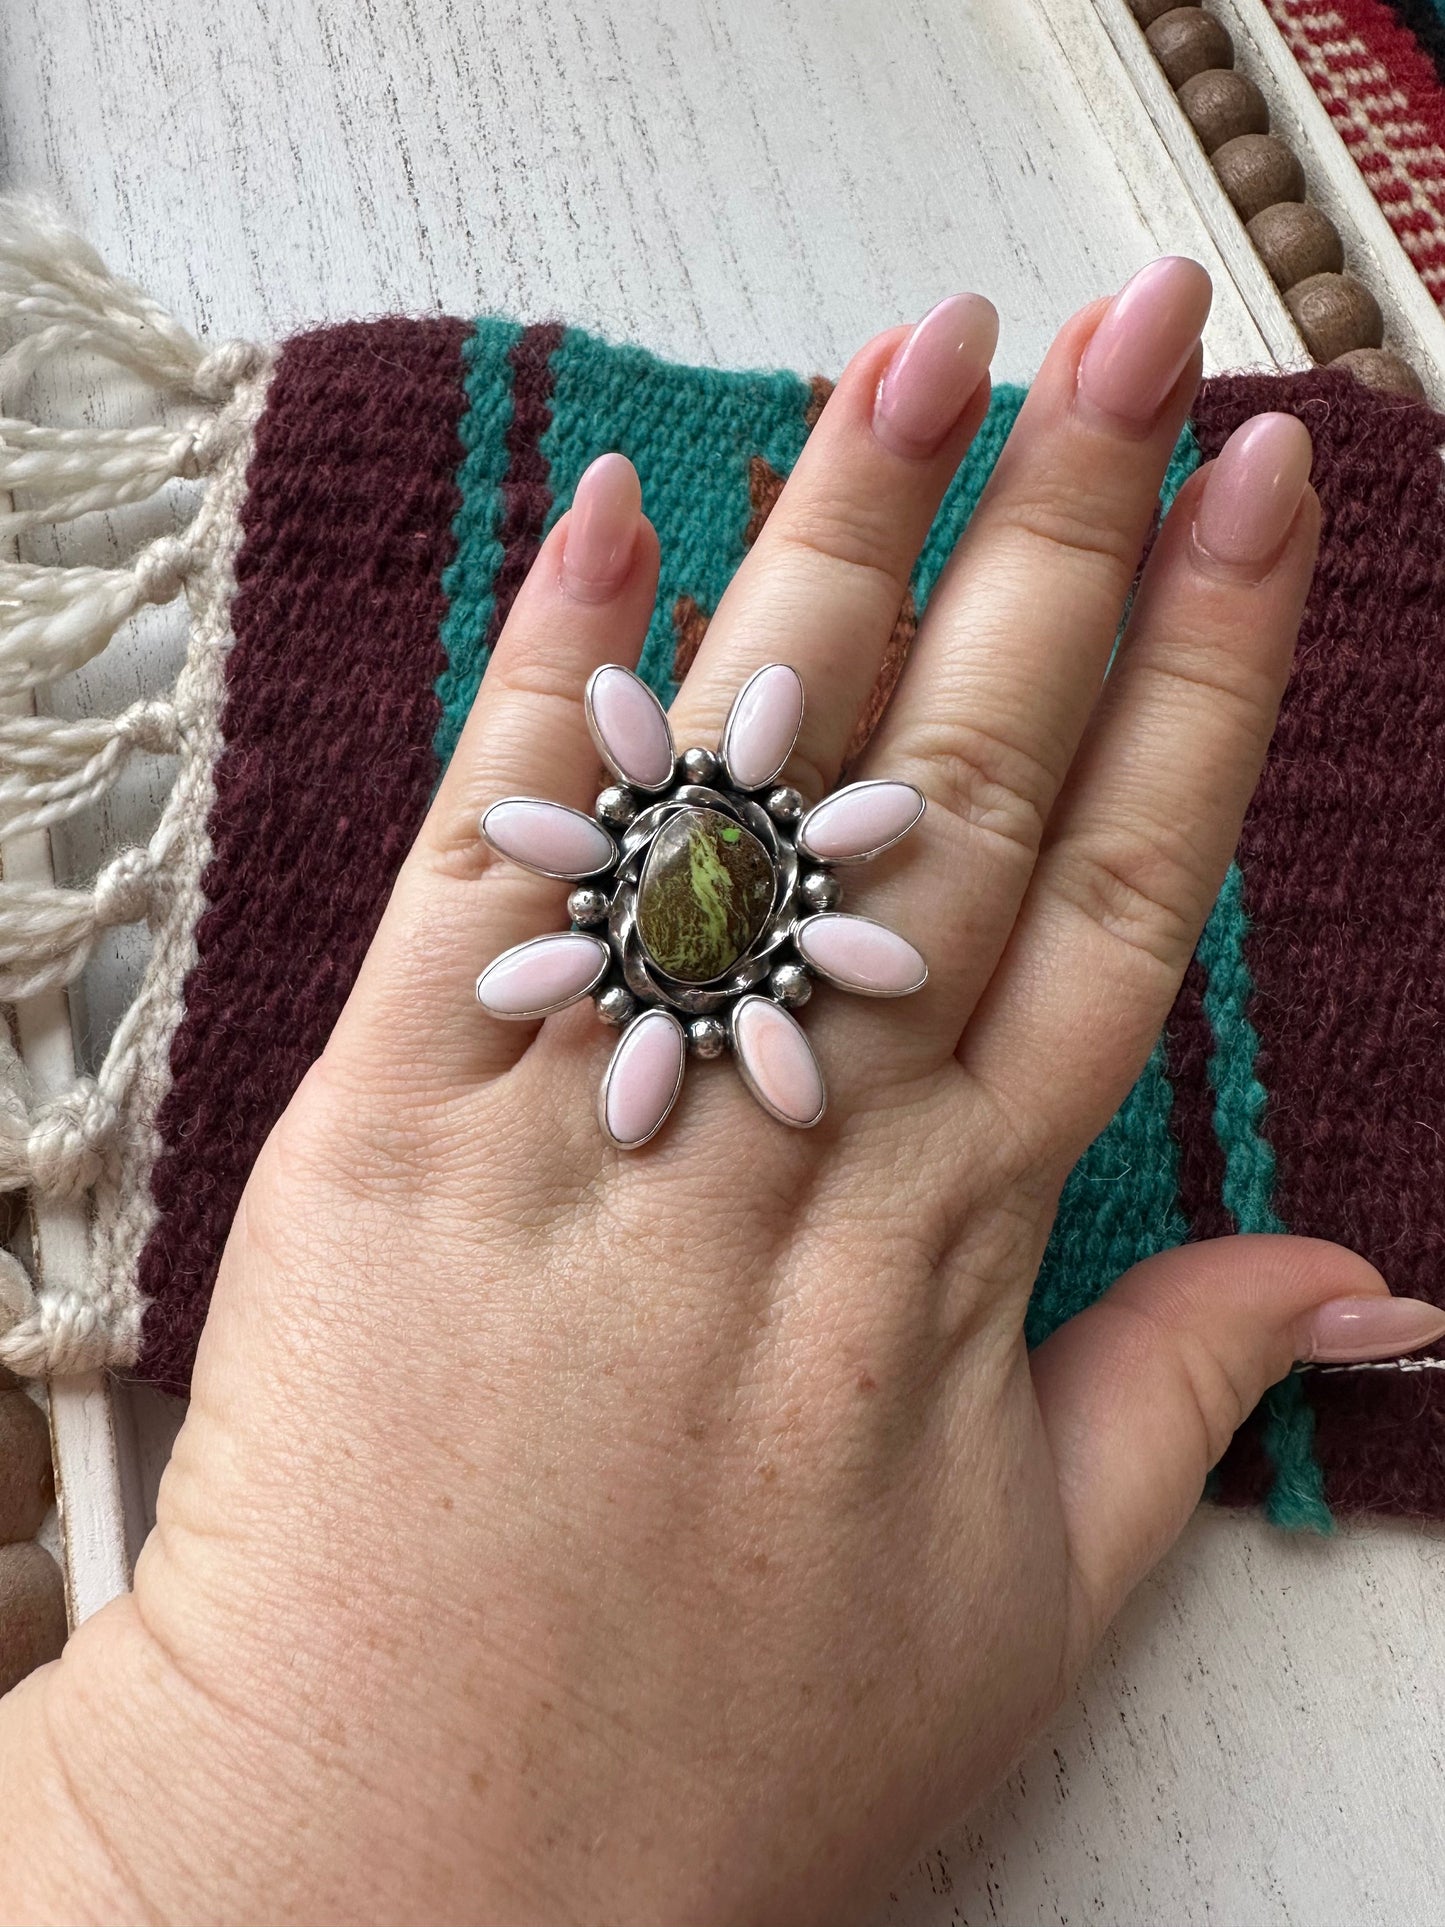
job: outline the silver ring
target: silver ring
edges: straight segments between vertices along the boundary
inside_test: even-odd
[[[492,961],[477,980],[478,1001],[495,1018],[536,1021],[590,995],[603,1021],[622,1030],[598,1097],[602,1131],[620,1149],[636,1149],[657,1135],[681,1092],[687,1054],[708,1060],[732,1050],[745,1086],[772,1117],[793,1128],[810,1128],[827,1108],[822,1073],[794,1012],[811,996],[814,979],[869,998],[908,995],[926,983],[927,965],[911,943],[875,920],[843,913],[837,868],[867,861],[897,843],[920,821],[926,802],[914,785],[875,779],[842,787],[808,810],[797,790],[776,784],[801,728],[804,692],[796,670],[772,663],[751,676],[732,705],[717,751],[690,749],[678,756],[662,705],[637,676],[615,664],[598,669],[588,682],[584,702],[588,730],[615,782],[600,793],[591,814],[540,799],[508,796],[487,808],[479,832],[500,854],[538,874],[571,881],[570,929],[518,944]]]

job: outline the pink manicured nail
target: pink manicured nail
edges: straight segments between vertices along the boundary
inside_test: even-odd
[[[1405,1355],[1445,1337],[1445,1312],[1427,1302],[1405,1297],[1367,1297],[1330,1300],[1299,1321],[1295,1356],[1305,1362],[1359,1362]]]
[[[1194,514],[1193,535],[1199,550],[1233,568],[1260,571],[1276,556],[1293,522],[1309,479],[1313,448],[1307,428],[1293,416],[1271,412],[1248,420],[1233,432],[1208,473]]]
[[[891,452],[913,459],[932,455],[943,443],[986,374],[997,343],[998,315],[992,304],[982,296],[967,293],[949,297],[934,307],[917,325],[894,354],[879,384],[873,414],[874,433]]]
[[[1079,396],[1104,413],[1141,429],[1151,424],[1189,362],[1209,312],[1212,290],[1208,274],[1195,260],[1172,256],[1158,259],[1135,274],[1111,302],[1081,358],[1078,379]]]
[[[617,594],[627,577],[634,551],[641,506],[641,487],[633,464],[620,453],[608,453],[595,460],[580,478],[573,498],[561,564],[562,583],[567,592],[581,601],[602,602]]]

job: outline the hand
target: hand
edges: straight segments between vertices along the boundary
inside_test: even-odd
[[[822,991],[806,1017],[831,1093],[819,1127],[790,1133],[761,1113],[729,1066],[696,1068],[663,1136],[626,1155],[600,1137],[594,1096],[612,1040],[583,1005],[537,1026],[497,1025],[476,1010],[472,980],[497,951],[559,925],[561,889],[491,858],[475,829],[483,805],[517,791],[588,805],[596,785],[580,694],[594,666],[637,657],[655,595],[657,552],[629,465],[612,455],[591,469],[514,605],[471,721],[336,1032],[257,1163],[228,1247],[185,1421],[131,1596],[96,1618],[5,1706],[0,1799],[28,1819],[0,1842],[0,1914],[25,1920],[831,1922],[864,1914],[903,1859],[996,1781],[1059,1699],[1123,1597],[1180,1530],[1238,1420],[1297,1355],[1408,1346],[1428,1336],[1358,1256],[1286,1237],[1191,1246],[1144,1264],[1030,1358],[1022,1320],[1065,1175],[1129,1090],[1158,1034],[1229,860],[1283,689],[1317,535],[1306,431],[1290,417],[1258,417],[1185,486],[1154,546],[1114,672],[1103,679],[1167,462],[1196,387],[1209,283],[1197,265],[1166,261],[1063,328],[922,624],[907,670],[860,768],[916,782],[930,805],[915,835],[862,876],[853,901],[915,940],[931,964],[925,991],[885,1007]],[[812,799],[829,789],[873,684],[916,553],[987,402],[994,311],[969,295],[868,343],[845,373],[779,502],[714,619],[673,715],[678,744],[710,743],[746,674],[771,659],[799,668],[809,704],[790,778]]]

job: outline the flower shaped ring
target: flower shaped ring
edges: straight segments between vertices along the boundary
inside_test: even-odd
[[[717,751],[694,748],[677,755],[665,711],[645,682],[618,665],[603,666],[589,680],[584,701],[590,733],[616,782],[599,793],[591,816],[556,802],[513,796],[491,804],[481,819],[481,835],[503,856],[539,874],[575,883],[567,904],[572,928],[526,941],[492,960],[476,983],[479,1003],[493,1017],[533,1022],[591,995],[602,1020],[622,1031],[601,1086],[599,1110],[603,1131],[618,1148],[635,1149],[657,1135],[681,1092],[687,1054],[709,1060],[731,1050],[747,1088],[770,1116],[797,1129],[817,1124],[827,1106],[823,1075],[794,1011],[809,999],[815,977],[847,991],[879,998],[909,994],[927,981],[925,961],[911,943],[875,920],[843,913],[837,868],[866,861],[899,841],[922,817],[925,798],[910,784],[879,780],[847,784],[808,810],[797,790],[776,784],[801,727],[804,695],[796,670],[774,663],[754,673],[733,702]]]

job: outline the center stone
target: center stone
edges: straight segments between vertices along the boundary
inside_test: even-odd
[[[724,974],[752,945],[772,911],[775,869],[760,839],[730,817],[706,808],[686,808],[669,817],[652,841],[637,893],[637,930],[653,962],[668,975],[690,984],[706,983]]]

